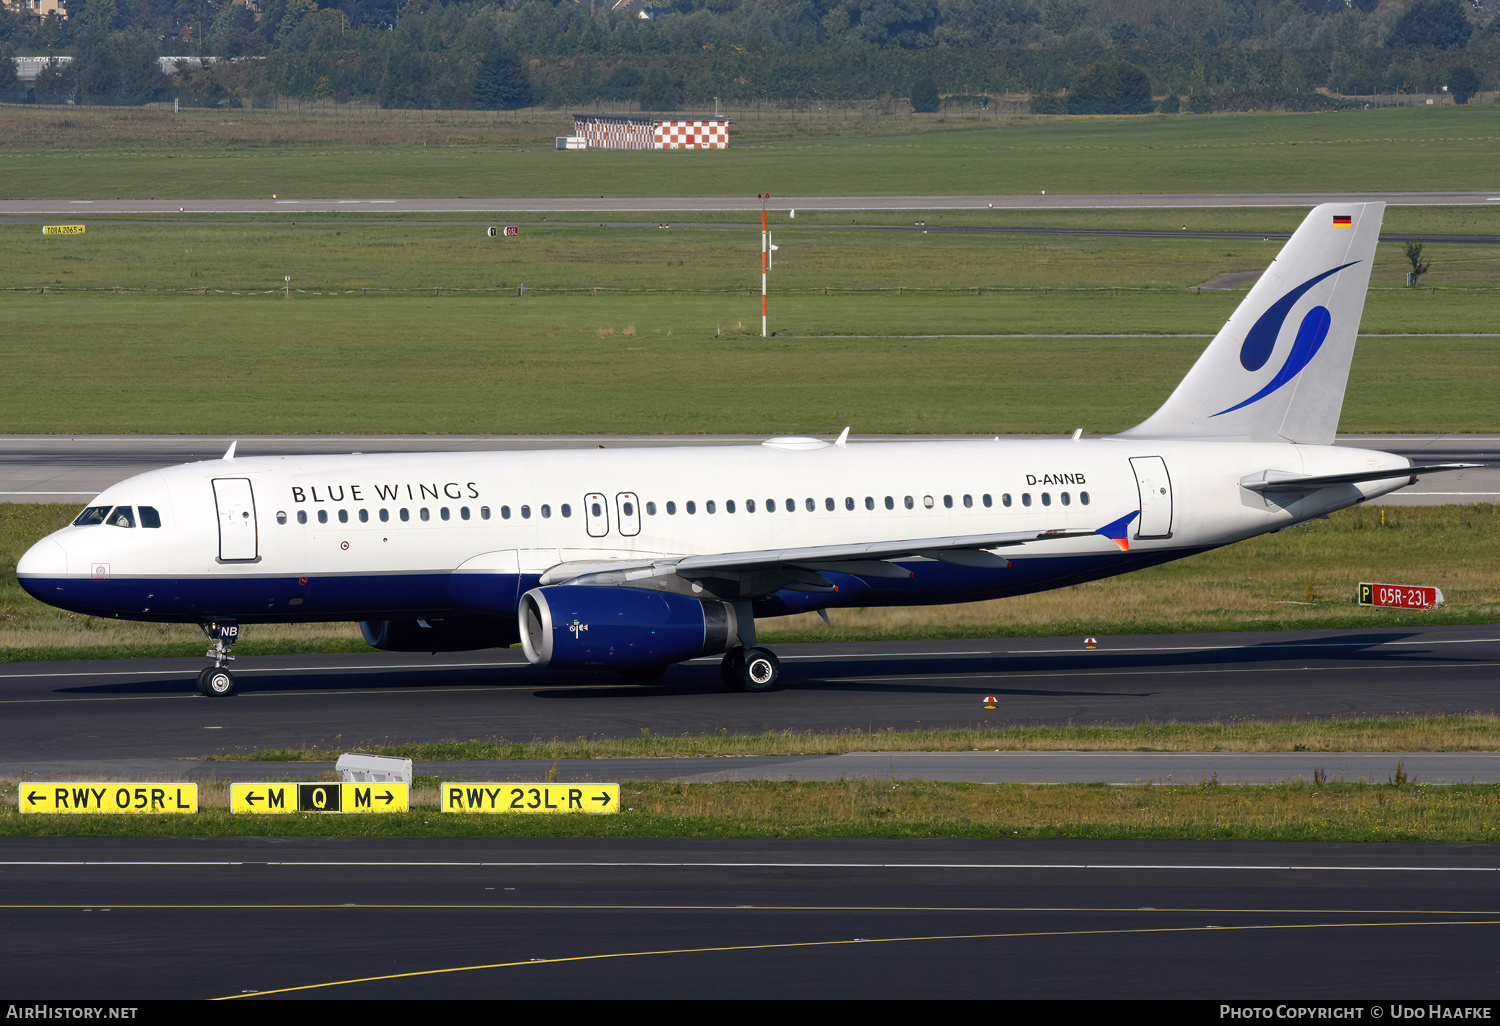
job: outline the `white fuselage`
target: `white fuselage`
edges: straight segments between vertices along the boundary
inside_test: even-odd
[[[94,525],[65,527],[34,547],[17,566],[23,585],[39,598],[67,608],[130,619],[275,621],[439,614],[454,608],[446,582],[455,575],[482,574],[499,582],[479,611],[495,616],[514,609],[515,595],[556,564],[1025,531],[1092,531],[1138,509],[1126,551],[1099,534],[1005,548],[1009,569],[958,568],[917,558],[900,560],[914,575],[898,585],[871,579],[842,594],[757,608],[762,615],[844,604],[951,602],[1032,591],[1121,572],[1282,528],[1401,487],[1408,478],[1331,486],[1281,502],[1240,486],[1242,477],[1270,469],[1301,475],[1405,469],[1409,461],[1389,454],[1326,446],[1101,438],[1085,440],[1014,440],[829,444],[808,439],[716,447],[239,458],[184,465],[138,475],[103,491],[92,506],[155,509],[161,527]]]

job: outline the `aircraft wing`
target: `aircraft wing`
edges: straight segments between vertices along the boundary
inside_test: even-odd
[[[1486,464],[1466,463],[1448,463],[1444,464],[1416,465],[1405,468],[1377,470],[1327,475],[1299,475],[1284,471],[1268,470],[1240,479],[1241,486],[1257,492],[1304,492],[1335,485],[1409,477],[1408,484],[1414,483],[1417,476],[1435,472],[1482,468]]]
[[[1009,561],[989,550],[1031,543],[1092,536],[1100,531],[1059,529],[1039,532],[1033,531],[866,542],[656,558],[649,560],[577,561],[561,563],[547,570],[540,579],[541,586],[566,583],[583,584],[653,586],[650,579],[673,576],[686,580],[737,579],[748,594],[740,597],[769,594],[784,588],[819,591],[835,589],[820,573],[827,571],[861,577],[907,579],[912,572],[890,560],[918,556],[963,566],[1004,568]]]

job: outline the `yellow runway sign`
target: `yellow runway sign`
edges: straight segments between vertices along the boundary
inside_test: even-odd
[[[235,783],[231,784],[231,813],[280,814],[303,812],[358,813],[383,812],[405,812],[409,810],[409,785],[404,783]]]
[[[510,813],[559,814],[578,813],[609,814],[619,812],[619,785],[614,783],[604,784],[565,784],[549,783],[531,784],[468,782],[445,782],[441,788],[441,811],[457,813]]]
[[[85,225],[56,225],[54,226],[44,226],[41,231],[45,235],[77,235],[85,233]]]
[[[197,784],[133,784],[117,782],[69,783],[28,782],[18,785],[18,806],[21,813],[78,814],[126,814],[197,813]]]

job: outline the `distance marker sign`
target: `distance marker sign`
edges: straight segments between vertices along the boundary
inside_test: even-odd
[[[321,782],[314,783],[231,783],[231,812],[238,814],[276,814],[324,812],[335,813],[409,812],[409,785],[405,783],[385,783]]]
[[[73,235],[85,233],[85,225],[55,225],[53,226],[43,226],[42,230],[42,234],[47,235]]]
[[[130,784],[118,782],[27,782],[17,786],[18,805],[20,813],[75,814],[185,814],[198,812],[196,783],[148,784]]]
[[[619,811],[619,785],[615,783],[605,784],[566,784],[548,783],[528,784],[476,782],[444,782],[440,791],[441,811],[454,813],[611,814]]]

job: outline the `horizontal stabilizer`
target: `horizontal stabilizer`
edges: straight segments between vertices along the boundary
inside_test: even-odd
[[[1303,492],[1340,484],[1354,484],[1367,481],[1390,480],[1406,477],[1412,483],[1422,474],[1445,471],[1482,468],[1485,464],[1463,463],[1448,463],[1417,466],[1395,469],[1374,470],[1340,474],[1320,475],[1298,475],[1283,471],[1267,470],[1241,479],[1241,486],[1260,493],[1289,492]]]

